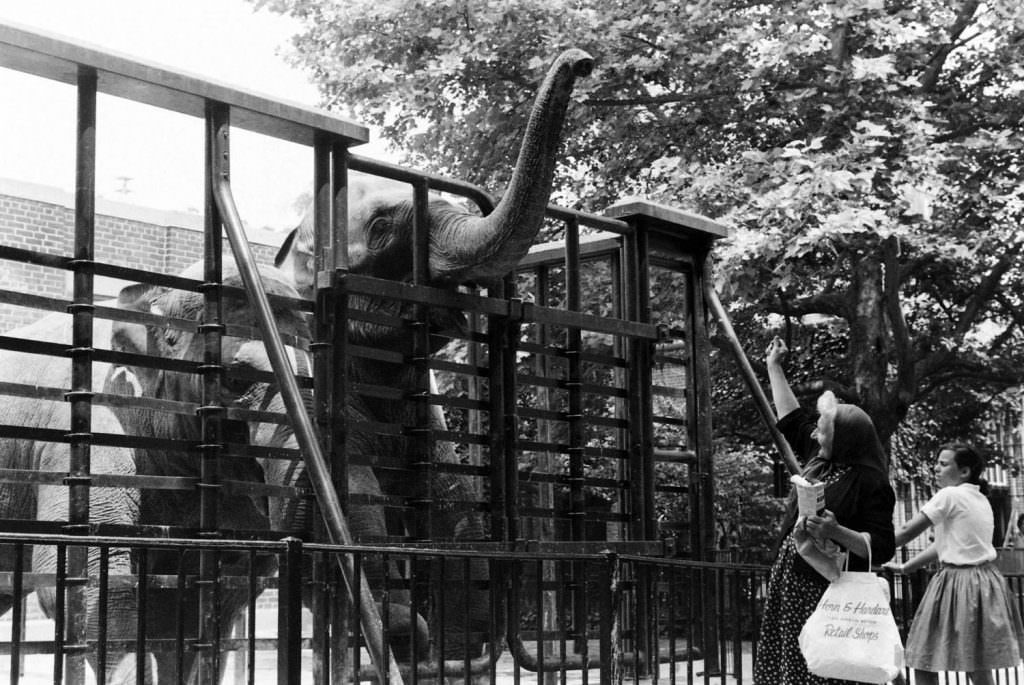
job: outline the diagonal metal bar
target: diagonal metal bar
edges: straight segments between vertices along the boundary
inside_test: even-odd
[[[729,317],[714,288],[710,274],[705,274],[704,282],[706,299],[715,317],[721,326],[742,376],[755,402],[756,407],[785,463],[791,474],[799,474],[801,469],[789,443],[777,428],[774,413],[736,334]]]
[[[263,340],[308,471],[331,541],[341,545],[353,545],[354,541],[332,484],[330,471],[312,423],[306,411],[291,364],[273,317],[272,310],[234,200],[229,177],[227,147],[229,123],[225,112],[217,126],[217,133],[212,143],[216,148],[212,157],[216,168],[212,178],[214,194],[237,265],[251,303],[256,312]],[[382,682],[403,685],[401,673],[383,638],[382,622],[373,600],[369,585],[363,577],[358,584],[360,596],[352,598],[359,606],[361,624],[368,650]],[[351,597],[355,573],[351,556],[339,555],[339,563],[348,591]]]

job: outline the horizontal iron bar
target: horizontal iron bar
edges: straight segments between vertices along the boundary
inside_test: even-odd
[[[201,118],[205,115],[205,105],[208,100],[222,103],[232,108],[232,124],[241,128],[284,140],[312,146],[318,132],[330,133],[338,142],[348,146],[366,143],[369,139],[368,127],[319,111],[197,77],[186,72],[174,71],[159,65],[97,49],[87,44],[37,30],[0,24],[0,66],[75,85],[79,66],[91,67],[97,71],[99,92]]]

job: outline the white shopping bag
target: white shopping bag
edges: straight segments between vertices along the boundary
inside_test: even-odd
[[[893,679],[903,668],[903,645],[890,608],[888,593],[881,585],[877,576],[871,572],[852,572],[843,570],[838,579],[830,584],[800,633],[799,644],[811,673],[823,677],[873,683],[885,683]]]

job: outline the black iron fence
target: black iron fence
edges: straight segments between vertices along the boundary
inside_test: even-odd
[[[79,682],[88,669],[100,685],[134,669],[136,682],[146,682],[160,663],[159,682],[314,683],[364,681],[418,683],[444,678],[478,682],[615,683],[631,681],[752,683],[758,631],[768,574],[766,566],[700,562],[604,552],[586,554],[500,549],[479,550],[317,545],[290,539],[273,542],[0,534],[0,554],[17,560],[16,568],[25,569],[33,555],[53,555],[52,573],[18,570],[0,575],[0,594],[53,593],[49,617],[20,601],[0,625],[0,671],[10,673],[3,683]],[[359,571],[354,578],[383,574],[375,595],[390,663],[379,672],[372,664],[359,625],[359,615],[338,565],[342,558]],[[929,576],[923,571],[908,577],[885,574],[892,590],[893,613],[905,636]],[[68,642],[66,625],[80,620],[89,613],[85,642]],[[1024,575],[1009,573],[1008,582],[1019,607],[1024,611]],[[76,551],[88,557],[88,574],[79,576],[68,560]],[[998,683],[1020,683],[1021,671],[999,671]],[[199,573],[199,561],[212,552],[215,569]],[[127,554],[133,572],[123,573],[117,559]],[[168,557],[178,573],[154,573],[148,569],[168,567]],[[964,675],[948,674],[946,683],[960,683]],[[205,605],[196,601],[199,592],[209,593]],[[154,627],[172,623],[174,632]],[[475,594],[486,601],[468,601]]]
[[[653,676],[694,682],[727,672],[739,682],[750,682],[751,651],[765,579],[765,568],[657,559],[644,556],[493,550],[485,551],[310,545],[294,539],[272,542],[0,534],[0,554],[13,556],[22,570],[34,554],[53,554],[52,574],[17,570],[0,576],[4,594],[54,593],[49,617],[18,602],[0,630],[0,669],[10,672],[5,682],[77,682],[88,669],[99,683],[113,682],[114,674],[133,668],[140,683],[160,665],[159,681],[328,683],[353,679],[390,682],[396,673],[405,683],[451,678],[492,682],[525,678],[543,682],[618,682]],[[375,592],[391,664],[380,673],[372,665],[358,629],[359,620],[337,563],[342,556],[360,571],[385,570],[381,589]],[[85,642],[70,643],[65,625],[80,620],[84,606],[90,615]],[[174,559],[175,574],[149,572],[157,556]],[[81,577],[67,559],[77,551],[88,557],[88,573]],[[132,574],[120,573],[116,560],[126,554],[132,559]],[[198,563],[212,551],[215,569],[200,573]],[[475,594],[487,597],[484,603],[446,600]],[[211,600],[201,605],[198,593],[206,592]],[[171,635],[157,624],[174,624]]]

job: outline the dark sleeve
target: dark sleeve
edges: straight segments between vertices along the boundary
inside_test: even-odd
[[[895,503],[895,494],[887,479],[877,472],[865,468],[860,475],[861,480],[854,513],[849,522],[842,524],[857,531],[871,533],[871,563],[876,566],[889,561],[894,555],[896,549],[894,535],[893,514]],[[851,570],[865,570],[868,562],[854,554],[851,563]]]
[[[817,424],[816,420],[808,411],[801,407],[794,410],[781,418],[777,424],[779,430],[790,445],[797,459],[803,464],[816,454],[820,444],[812,436]]]

